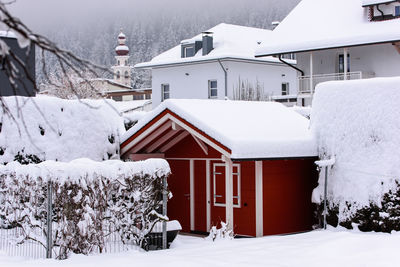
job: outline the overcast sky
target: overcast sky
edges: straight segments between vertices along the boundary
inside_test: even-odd
[[[65,27],[69,25],[78,25],[82,23],[94,23],[98,20],[118,20],[119,17],[136,17],[140,19],[156,17],[162,14],[170,14],[174,16],[185,15],[189,13],[205,13],[218,14],[215,12],[235,12],[235,10],[242,8],[278,8],[297,3],[300,0],[203,0],[199,1],[191,0],[17,0],[16,3],[10,5],[9,10],[34,30],[39,31],[50,28]]]

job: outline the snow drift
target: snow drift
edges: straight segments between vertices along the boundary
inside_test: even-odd
[[[389,198],[397,193],[400,174],[398,165],[400,161],[400,112],[399,102],[400,96],[400,77],[393,78],[379,78],[366,80],[329,82],[320,84],[317,87],[313,102],[313,107],[311,115],[311,128],[313,133],[317,138],[319,154],[322,159],[334,157],[336,162],[329,171],[328,188],[328,199],[331,209],[337,209],[339,222],[348,221],[360,216],[359,211],[367,209],[372,220],[376,220],[377,225],[382,225],[385,220],[400,220],[388,211],[388,207],[400,205],[398,199],[394,202],[390,202]],[[323,198],[324,179],[320,176],[319,185],[313,192],[313,202],[320,203]]]
[[[53,97],[39,96],[34,98],[18,97],[2,97],[5,106],[0,107],[0,164],[14,161],[18,156],[20,161],[37,162],[46,160],[67,161],[83,157],[98,161],[119,158],[119,138],[125,132],[123,119],[115,108],[110,104],[111,100],[65,100]]]

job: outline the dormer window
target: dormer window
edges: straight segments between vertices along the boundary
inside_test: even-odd
[[[184,56],[182,57],[193,57],[195,55],[195,51],[194,46],[186,46],[188,47],[184,47]]]
[[[187,41],[182,41],[181,46],[181,56],[182,58],[186,58],[195,56],[198,51],[202,48],[202,43],[201,41],[189,40],[185,40]]]

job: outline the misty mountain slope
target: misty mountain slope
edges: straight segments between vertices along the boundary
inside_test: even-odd
[[[181,40],[189,38],[222,22],[268,29],[271,28],[271,21],[282,20],[300,0],[205,0],[200,2],[179,0],[171,0],[167,1],[155,0],[142,1],[136,0],[121,0],[109,1],[87,0],[83,3],[78,0],[61,1],[45,0],[19,0],[14,4],[10,6],[10,10],[24,21],[34,30],[48,37],[62,47],[73,52],[77,55],[98,64],[109,67],[114,64],[114,49],[117,44],[116,38],[121,28],[127,36],[127,44],[130,48],[130,61],[131,65],[141,62],[148,61],[155,56],[177,45]],[[150,74],[133,72],[135,87],[147,87],[151,86]],[[48,72],[57,72],[59,68],[54,57],[49,54],[46,58]],[[37,77],[40,84],[43,80],[43,75],[41,61],[42,56],[40,51],[37,51]],[[35,13],[29,12],[34,7]]]

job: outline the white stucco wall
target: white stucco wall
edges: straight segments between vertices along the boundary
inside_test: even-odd
[[[400,55],[394,47],[390,44],[383,44],[379,45],[374,45],[348,48],[348,53],[350,56],[350,72],[361,71],[368,77],[372,76],[377,77],[383,77],[400,76]],[[330,50],[314,51],[313,56],[314,74],[329,74],[338,72],[338,62],[339,54],[343,54],[344,49],[328,49]],[[310,53],[301,53],[297,55],[298,67],[304,71],[306,76],[310,74]]]
[[[282,83],[289,83],[289,95],[297,95],[297,75],[295,70],[285,65],[277,64],[272,65],[237,62],[232,61],[225,64],[229,66],[228,83],[228,94],[231,99],[233,96],[233,92],[238,86],[240,77],[241,81],[247,81],[255,86],[257,80],[264,89],[264,93],[271,96],[281,96],[281,91]]]
[[[152,94],[153,108],[161,103],[161,84],[170,84],[170,98],[176,98],[183,99],[187,98],[192,99],[208,99],[208,80],[217,80],[218,84],[218,99],[225,99],[225,77],[224,72],[218,62],[211,62],[209,63],[199,63],[190,65],[178,66],[172,66],[160,68],[153,68],[152,73]],[[238,87],[239,76],[242,81],[247,81],[255,85],[257,80],[260,84],[264,86],[264,93],[271,95],[281,95],[281,84],[288,81],[290,85],[290,94],[297,94],[296,70],[281,64],[262,64],[225,60],[221,62],[228,71],[228,98],[233,99],[234,89]]]

